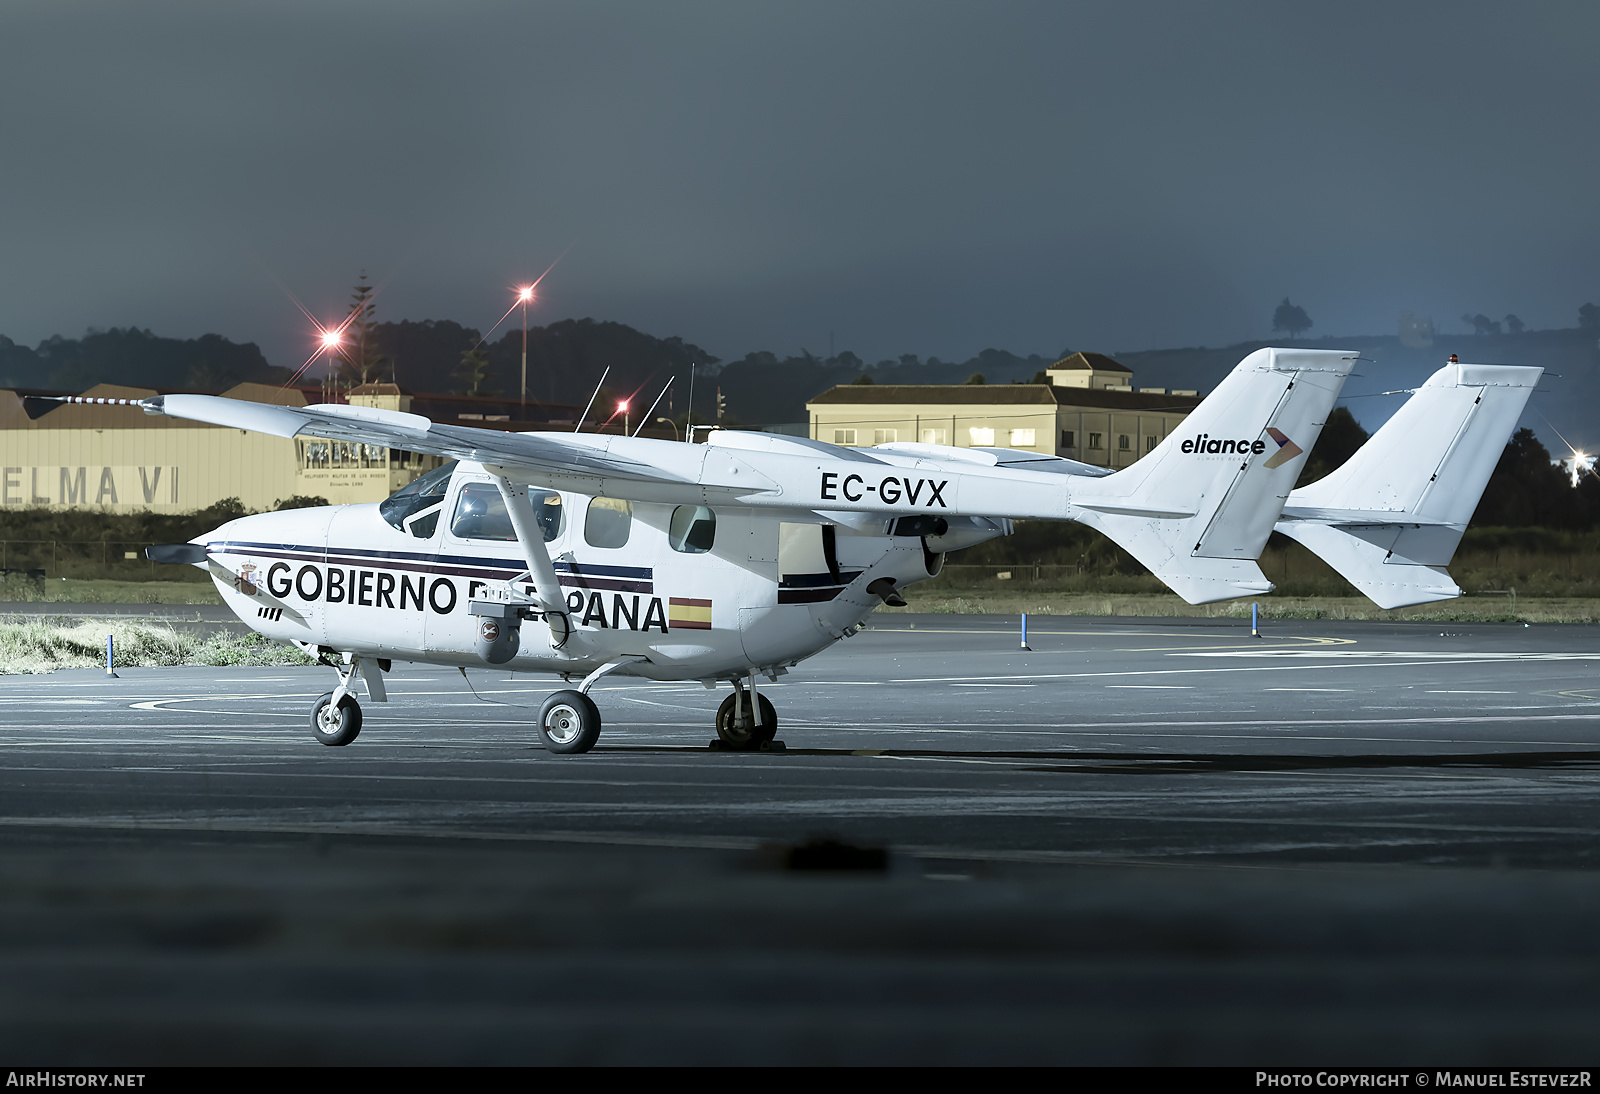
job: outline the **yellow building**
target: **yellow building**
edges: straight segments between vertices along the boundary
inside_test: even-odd
[[[944,385],[890,385],[856,384],[836,386],[807,403],[811,438],[837,444],[866,446],[908,441],[965,447],[1005,447],[1056,455],[1109,468],[1123,468],[1154,447],[1200,402],[1198,392],[1133,387],[1130,369],[1102,354],[1075,353],[1046,370],[1050,384]]]
[[[378,447],[309,438],[286,439],[178,419],[143,414],[134,407],[62,405],[30,421],[17,391],[0,390],[0,506],[31,506],[125,512],[144,510],[169,513],[205,508],[224,498],[237,497],[248,510],[265,510],[294,495],[320,496],[335,504],[381,500],[442,460]],[[224,397],[277,405],[305,406],[301,391],[245,382],[224,393]],[[358,387],[347,394],[351,404],[409,410],[411,399],[392,384]],[[155,390],[101,384],[83,394],[96,398],[141,399],[156,395]]]

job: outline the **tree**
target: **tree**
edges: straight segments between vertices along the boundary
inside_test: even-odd
[[[1296,485],[1301,486],[1317,481],[1344,464],[1368,439],[1369,435],[1358,423],[1348,408],[1341,406],[1333,409],[1327,418],[1324,427],[1303,468]]]
[[[352,305],[345,324],[343,341],[338,354],[340,370],[351,384],[367,384],[381,375],[384,362],[379,346],[373,288],[368,282],[367,274],[363,270],[352,294]]]
[[[1292,340],[1313,326],[1313,322],[1304,309],[1291,303],[1286,296],[1275,310],[1273,320],[1273,331],[1286,331]]]
[[[1582,329],[1595,329],[1600,328],[1600,307],[1591,302],[1579,307],[1579,324]]]
[[[982,385],[986,384],[986,376],[982,373],[974,373],[963,383],[966,385]]]
[[[1463,314],[1462,319],[1464,324],[1473,327],[1475,334],[1482,335],[1497,334],[1501,333],[1501,326],[1499,322],[1490,319],[1482,313],[1475,314]]]
[[[1520,335],[1526,328],[1524,322],[1514,314],[1508,314],[1505,318],[1505,325],[1507,330],[1513,335]]]
[[[484,387],[489,368],[488,355],[479,348],[475,347],[462,352],[460,363],[453,376],[465,386],[457,389],[455,393],[470,396],[488,396],[496,393]]]
[[[1532,525],[1555,528],[1582,527],[1586,522],[1581,495],[1574,492],[1565,473],[1551,461],[1549,453],[1529,428],[1517,430],[1508,442],[1480,501],[1471,523],[1475,526],[1523,527]]]
[[[861,385],[874,385],[875,381],[871,376],[864,372],[859,376],[850,382],[850,386]]]

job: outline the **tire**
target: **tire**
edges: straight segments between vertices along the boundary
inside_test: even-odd
[[[541,742],[548,751],[558,754],[579,754],[589,751],[597,741],[601,731],[601,717],[595,703],[580,691],[566,690],[552,694],[542,706],[539,717],[538,729]]]
[[[734,722],[735,705],[740,693],[736,692],[725,699],[718,709],[716,720],[716,728],[719,738],[727,747],[737,750],[758,750],[763,743],[772,741],[776,736],[778,725],[775,709],[763,694],[758,697],[759,724],[752,726],[748,724],[748,700],[746,704],[747,725],[741,729]]]
[[[336,713],[330,709],[333,692],[329,692],[319,698],[313,708],[310,721],[314,736],[322,743],[329,746],[344,746],[355,740],[359,733],[362,723],[362,711],[356,700],[348,694],[342,697]]]

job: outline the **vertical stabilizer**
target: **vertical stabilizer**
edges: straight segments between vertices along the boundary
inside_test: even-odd
[[[1272,588],[1255,563],[1357,356],[1353,351],[1262,349],[1251,354],[1153,451],[1132,466],[1107,477],[1075,483],[1073,518],[1104,532],[1192,604],[1268,592]]]
[[[1302,542],[1382,608],[1391,608],[1455,597],[1462,592],[1445,571],[1542,370],[1538,367],[1451,364],[1434,373],[1350,460],[1324,478],[1292,493],[1276,530]]]

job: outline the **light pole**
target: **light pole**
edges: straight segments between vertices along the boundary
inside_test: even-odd
[[[527,307],[533,295],[534,290],[532,286],[527,286],[520,289],[518,295],[518,300],[522,308],[522,345],[521,368],[521,414],[523,422],[527,420],[526,411],[527,379]]]
[[[655,421],[667,423],[673,429],[675,441],[679,439],[679,435],[675,421],[667,417],[658,417]]]
[[[325,401],[330,403],[334,401],[333,392],[337,389],[334,380],[334,366],[335,354],[342,340],[341,332],[337,329],[323,330],[321,337],[322,347],[328,358],[327,372],[324,382],[326,390]]]
[[[624,419],[625,423],[624,428],[623,435],[626,436],[630,435],[629,401],[623,400],[618,403],[617,409],[624,414]]]

